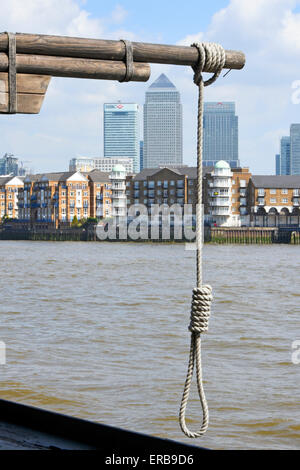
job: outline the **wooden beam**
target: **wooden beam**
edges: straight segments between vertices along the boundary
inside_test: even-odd
[[[62,77],[82,78],[93,79],[122,80],[126,73],[126,67],[125,63],[120,61],[87,59],[79,58],[63,57],[39,55],[25,54],[16,54],[16,68],[18,73],[31,74],[38,74]],[[150,68],[149,64],[139,63],[134,63],[132,81],[147,81],[150,76]],[[6,53],[0,53],[0,72],[6,72],[8,69],[8,57]]]
[[[40,111],[48,85],[52,77],[38,75],[16,74],[17,92],[17,113],[28,114],[38,114]],[[9,113],[9,96],[8,73],[0,73],[0,113],[5,114]]]
[[[124,61],[125,57],[125,44],[121,41],[70,37],[16,33],[16,47],[18,53],[84,58],[118,61]],[[159,63],[191,66],[196,64],[198,60],[198,50],[194,47],[154,44],[133,42],[133,58],[134,62]],[[244,67],[245,61],[245,57],[244,53],[240,51],[226,50],[226,60],[224,68],[229,69],[240,69]],[[0,51],[7,51],[8,41],[6,33],[0,33]],[[214,70],[205,69],[208,73]]]

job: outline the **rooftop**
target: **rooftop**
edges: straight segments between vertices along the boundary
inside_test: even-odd
[[[293,189],[300,189],[300,175],[252,175],[251,179],[255,187],[260,188],[271,188],[278,189],[282,188]]]
[[[158,168],[149,168],[143,169],[140,173],[136,174],[133,178],[134,181],[142,181],[163,171],[167,169],[177,175],[186,175],[188,178],[195,179],[197,178],[197,167],[181,166],[176,167],[172,165],[171,167],[166,166]],[[203,170],[203,175],[212,171],[214,167],[203,167],[202,172]]]
[[[149,88],[171,88],[176,89],[175,85],[174,85],[164,73],[162,73],[150,86]]]

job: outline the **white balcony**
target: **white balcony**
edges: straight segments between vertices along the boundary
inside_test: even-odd
[[[126,194],[118,191],[114,191],[116,192],[113,192],[112,197],[112,199],[126,199]]]
[[[229,198],[223,198],[217,199],[217,198],[212,201],[210,201],[210,206],[225,207],[229,207],[231,204]]]
[[[113,204],[112,204],[115,209],[115,207],[118,208],[122,208],[126,207],[126,200],[113,200]]]
[[[125,191],[126,190],[126,186],[125,182],[117,182],[113,181],[111,187],[112,190],[121,190]]]
[[[226,179],[222,180],[214,180],[213,183],[210,183],[210,187],[213,188],[229,188],[231,187],[231,183],[230,180]]]
[[[211,215],[224,216],[230,215],[230,211],[229,208],[225,209],[226,208],[215,208],[211,210]]]

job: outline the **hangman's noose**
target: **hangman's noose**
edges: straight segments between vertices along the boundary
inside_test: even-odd
[[[202,436],[206,431],[208,427],[209,417],[208,407],[204,391],[202,380],[201,355],[201,333],[208,331],[208,323],[212,298],[212,289],[210,285],[202,285],[202,238],[203,234],[202,225],[202,163],[203,141],[203,105],[204,87],[213,83],[219,76],[225,64],[225,51],[221,45],[214,43],[195,43],[191,45],[198,48],[199,56],[199,60],[196,66],[193,67],[194,73],[194,82],[198,87],[198,116],[197,139],[197,196],[196,219],[197,226],[196,231],[197,259],[197,287],[193,289],[193,293],[191,309],[191,315],[189,329],[191,332],[191,342],[187,375],[182,399],[180,408],[179,419],[181,429],[187,437],[194,438]],[[192,432],[186,427],[185,415],[195,363],[196,363],[196,372],[198,392],[203,412],[203,419],[201,427],[198,432]],[[205,67],[216,71],[212,77],[203,82],[202,72]]]

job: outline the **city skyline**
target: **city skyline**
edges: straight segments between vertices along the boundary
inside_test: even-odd
[[[134,4],[125,0],[121,7],[114,4],[101,5],[94,1],[61,0],[60,4],[62,11],[59,17],[53,14],[55,0],[51,0],[43,5],[39,2],[10,2],[3,0],[2,30],[113,39],[126,38],[135,41],[187,45],[200,40],[220,42],[227,49],[235,49],[237,45],[246,53],[246,67],[240,72],[232,71],[206,90],[206,101],[235,101],[239,115],[240,155],[243,164],[251,166],[258,173],[274,173],[274,156],[278,151],[278,142],[281,136],[289,133],[289,123],[299,121],[299,77],[297,65],[300,48],[296,33],[299,29],[299,2],[278,0],[274,9],[267,0],[251,5],[247,2],[213,0],[207,4],[200,4],[191,0],[191,9],[181,12],[180,22],[176,14],[177,0],[173,9],[154,1],[152,10],[149,6]],[[98,155],[103,143],[98,131],[102,124],[99,108],[104,102],[120,100],[142,103],[148,83],[110,83],[106,81],[73,80],[52,77],[40,116],[2,116],[0,153],[9,152],[31,161],[37,172],[59,167],[64,169],[69,159],[77,155]],[[189,116],[184,122],[184,162],[192,166],[196,160],[196,117],[197,89],[193,83],[193,72],[190,67],[156,65],[151,65],[151,79],[164,72],[181,92],[184,116]],[[169,20],[168,24],[153,13],[158,5],[163,15],[167,13]],[[272,14],[272,22],[264,24],[264,19]],[[191,16],[190,11],[201,13]],[[264,35],[260,34],[263,23]],[[273,39],[265,41],[264,37]]]

